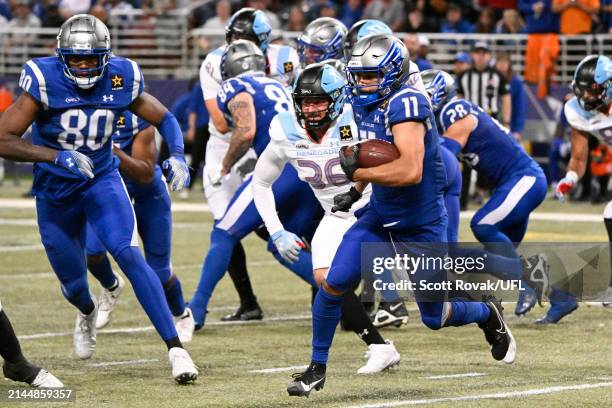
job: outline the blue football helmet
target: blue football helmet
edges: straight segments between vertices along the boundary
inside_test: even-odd
[[[64,75],[71,80],[79,87],[83,89],[90,89],[103,76],[105,69],[111,55],[111,47],[109,30],[103,22],[94,16],[85,14],[74,15],[61,26],[57,39],[57,44],[56,53],[64,68]],[[70,67],[69,62],[70,57],[89,57],[94,55],[98,61],[96,67],[88,69]]]
[[[265,54],[271,40],[271,36],[272,28],[268,18],[264,12],[251,8],[242,8],[231,17],[225,29],[227,45],[235,39],[243,39],[251,41],[258,45],[265,56]]]
[[[410,74],[410,60],[408,51],[403,43],[396,37],[386,34],[376,34],[365,37],[356,43],[352,50],[351,57],[347,64],[348,88],[352,99],[351,103],[355,106],[366,106],[378,103],[389,96],[403,85]],[[360,75],[377,76],[377,84],[360,85],[359,80]],[[372,86],[377,86],[374,91],[369,90]]]
[[[337,19],[326,17],[322,17],[316,19],[307,25],[303,32],[297,39],[300,61],[303,66],[313,63],[317,63],[329,59],[337,59],[342,57],[342,53],[343,45],[347,32],[345,25]]]
[[[366,20],[361,20],[352,25],[349,30],[344,43],[344,53],[345,61],[349,60],[351,55],[351,51],[356,42],[367,36],[375,34],[392,34],[392,30],[388,25],[381,21],[373,19],[364,19]]]
[[[454,78],[448,73],[441,70],[432,69],[421,72],[422,79],[427,92],[430,97],[432,107],[435,113],[436,112],[443,107],[446,103],[448,101],[454,97],[456,93],[456,84]]]

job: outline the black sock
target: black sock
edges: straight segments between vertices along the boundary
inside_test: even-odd
[[[241,304],[245,306],[249,310],[258,307],[257,301],[252,288],[246,265],[246,257],[244,249],[240,241],[234,247],[228,268],[229,274],[239,295]]]
[[[94,310],[95,309],[95,305],[92,301],[87,307],[79,311],[82,311],[80,312],[87,316],[91,314]]]
[[[368,345],[375,344],[385,344],[384,340],[377,329],[373,325],[358,297],[353,291],[349,291],[343,296],[342,307],[342,319],[346,328],[352,330]]]
[[[612,269],[612,218],[604,218],[605,225],[608,235],[611,249],[610,254],[610,264]],[[612,287],[612,272],[610,275],[609,286]]]
[[[0,354],[4,360],[10,363],[18,363],[26,360],[22,353],[19,342],[16,336],[12,326],[4,310],[0,310]]]
[[[311,286],[311,306],[314,305],[315,298],[317,294],[319,289],[316,287]]]
[[[180,341],[178,336],[176,337],[175,337],[165,341],[165,343],[169,351],[172,348],[178,347],[179,348],[183,348],[181,341]]]

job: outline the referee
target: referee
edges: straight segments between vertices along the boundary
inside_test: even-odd
[[[511,98],[509,85],[502,74],[490,64],[491,60],[491,51],[488,43],[484,41],[476,41],[471,49],[472,67],[458,77],[458,91],[459,96],[479,106],[492,117],[497,119],[505,126],[509,128],[511,115]],[[471,175],[471,170],[464,165],[461,198],[461,210],[466,209],[468,200]],[[479,190],[485,190],[489,188],[487,180],[479,176],[477,186]]]

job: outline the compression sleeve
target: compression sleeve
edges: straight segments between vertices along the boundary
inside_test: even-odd
[[[280,175],[287,161],[283,156],[279,150],[274,148],[274,143],[272,140],[265,150],[259,157],[253,174],[252,185],[254,201],[257,209],[264,222],[269,233],[271,235],[284,229],[283,225],[278,216],[272,186],[274,182]]]

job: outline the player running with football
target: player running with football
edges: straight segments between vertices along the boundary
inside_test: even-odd
[[[605,55],[588,55],[577,65],[572,83],[572,88],[574,95],[564,106],[565,115],[572,129],[571,138],[571,156],[566,176],[557,184],[556,193],[561,199],[570,192],[584,174],[586,169],[589,152],[588,136],[592,135],[601,142],[612,146],[612,61]],[[540,320],[544,323],[555,323],[578,307],[575,295],[568,292],[559,290],[550,294],[551,307],[545,316]],[[604,221],[610,242],[612,242],[612,200],[604,209]],[[612,274],[609,286],[599,298],[599,304],[606,307],[612,305]]]
[[[194,321],[189,309],[186,309],[180,280],[172,271],[171,262],[172,221],[170,196],[162,176],[161,168],[156,164],[158,155],[153,127],[127,110],[117,118],[117,130],[113,137],[113,153],[119,160],[119,170],[134,206],[139,234],[143,242],[145,259],[161,281],[169,308],[175,319],[175,326],[181,342],[190,342],[193,331]],[[112,271],[105,247],[88,223],[86,243],[87,267],[104,288],[99,299],[99,307],[96,324],[97,329],[103,328],[109,323],[114,307],[125,284],[121,276]]]
[[[326,213],[317,228],[312,241],[312,265],[316,283],[320,286],[324,280],[334,255],[343,235],[355,221],[354,212],[368,203],[372,189],[361,190],[363,186],[352,184],[341,171],[338,153],[340,146],[357,142],[357,133],[350,105],[345,105],[346,95],[344,91],[347,79],[330,64],[320,63],[307,66],[300,74],[293,91],[294,113],[289,111],[278,114],[270,124],[271,141],[260,156],[253,177],[253,194],[256,206],[271,236],[287,236],[286,245],[279,248],[283,257],[296,258],[304,245],[296,235],[286,229],[277,214],[272,185],[281,174],[286,164],[290,163],[296,170],[301,180],[308,182]],[[342,302],[342,319],[346,328],[351,329],[368,345],[368,362],[358,370],[359,374],[380,372],[400,362],[400,356],[391,341],[385,341],[373,325],[353,289],[347,291]],[[345,192],[350,185],[349,193]]]
[[[366,135],[393,143],[399,152],[399,158],[375,167],[359,168],[358,159],[359,145],[340,148],[341,166],[349,179],[356,182],[372,182],[372,196],[369,205],[356,212],[357,220],[344,236],[313,306],[313,334],[311,363],[303,373],[296,374],[287,389],[290,395],[307,396],[311,391],[323,388],[329,351],[340,315],[342,296],[361,279],[361,264],[363,243],[376,243],[385,249],[385,255],[392,253],[391,243],[418,243],[433,256],[445,255],[447,217],[443,199],[445,177],[443,165],[438,152],[438,137],[429,100],[425,94],[405,83],[409,73],[409,60],[407,50],[400,40],[390,35],[372,35],[356,43],[347,66],[350,96],[358,129]],[[502,316],[501,303],[493,298],[488,298],[486,302],[443,301],[444,293],[433,291],[424,292],[417,290],[415,294],[423,323],[433,330],[448,326],[461,326],[472,323],[478,323],[491,347],[494,359],[512,363],[516,354],[516,344]],[[445,277],[443,271],[418,269],[412,276],[418,281],[437,282]],[[409,248],[399,246],[402,252]]]
[[[73,340],[76,354],[81,359],[91,358],[96,344],[96,322],[98,303],[88,288],[84,236],[87,221],[131,282],[138,300],[167,346],[173,378],[180,383],[196,380],[198,372],[189,355],[180,342],[159,279],[144,259],[138,247],[134,212],[111,150],[118,115],[127,109],[157,127],[169,147],[170,158],[162,164],[173,190],[180,189],[189,182],[189,173],[184,159],[182,135],[177,121],[159,101],[144,91],[144,82],[138,65],[132,61],[112,55],[109,30],[99,19],[89,15],[75,15],[63,24],[58,35],[57,56],[33,59],[25,64],[19,83],[24,92],[0,119],[0,156],[16,161],[34,161],[34,190],[41,239],[52,267],[61,283],[62,294],[78,309]],[[33,124],[33,143],[23,140],[20,136]]]

